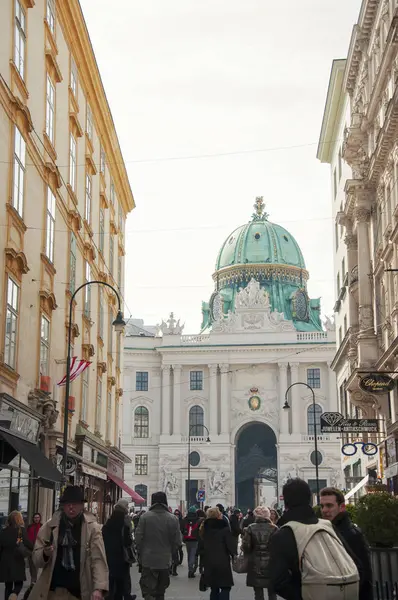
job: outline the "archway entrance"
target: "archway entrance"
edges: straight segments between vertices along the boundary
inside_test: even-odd
[[[256,506],[262,497],[265,504],[265,499],[270,497],[270,493],[274,496],[277,492],[277,460],[276,437],[272,429],[264,423],[253,422],[244,426],[237,434],[235,475],[236,497],[236,505],[243,511]]]

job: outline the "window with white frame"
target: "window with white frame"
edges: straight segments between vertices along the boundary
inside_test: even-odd
[[[52,34],[55,35],[55,4],[54,0],[47,0],[46,15],[46,17],[47,23]]]
[[[112,416],[112,392],[108,390],[107,399],[107,410],[106,431],[106,440],[109,441],[111,440],[111,436]]]
[[[140,406],[135,409],[134,416],[134,438],[149,438],[149,412],[147,408],[143,406]]]
[[[70,246],[69,269],[69,291],[73,294],[75,290],[76,286],[76,272],[77,250],[77,246],[76,237],[74,233],[75,232],[71,232],[70,239]]]
[[[138,454],[136,455],[135,456],[135,475],[148,475],[148,455]]]
[[[90,174],[86,172],[86,176],[85,199],[85,219],[89,225],[91,222],[92,199],[92,178]]]
[[[118,216],[118,223],[119,233],[123,234],[123,221],[124,217],[123,212],[120,206],[119,205]]]
[[[46,229],[46,256],[53,264],[54,260],[54,241],[55,233],[56,201],[55,196],[51,189],[48,186],[47,191],[47,206]]]
[[[13,191],[12,200],[13,206],[20,216],[23,217],[24,199],[24,181],[26,165],[25,166],[26,152],[26,146],[25,141],[20,131],[16,125],[14,128],[14,154],[13,177]]]
[[[307,369],[307,383],[310,387],[319,389],[321,386],[321,377],[320,368],[311,368]]]
[[[203,371],[191,371],[190,374],[190,389],[191,391],[198,390],[203,390]]]
[[[69,164],[69,183],[73,191],[76,191],[76,160],[77,148],[76,141],[72,133],[70,135],[70,141]]]
[[[111,181],[110,188],[110,199],[112,204],[114,205],[115,203],[115,187],[113,181]]]
[[[20,287],[8,276],[7,285],[7,300],[6,309],[5,332],[4,362],[14,370],[16,367],[16,352],[18,328],[19,306],[19,295]]]
[[[119,290],[121,290],[122,284],[122,260],[120,256],[118,258],[118,265],[117,282]]]
[[[76,99],[77,99],[78,91],[78,77],[76,64],[74,59],[71,55],[71,63],[70,82],[70,86],[73,93]]]
[[[82,375],[82,395],[81,416],[81,420],[85,422],[87,421],[87,411],[89,399],[89,368],[86,368]]]
[[[40,375],[47,376],[49,373],[49,363],[50,341],[50,321],[46,316],[42,314],[41,316],[40,329]]]
[[[24,79],[25,73],[25,62],[26,40],[26,18],[25,11],[20,0],[15,0],[15,29],[14,36],[15,34],[14,47],[14,63],[22,79]]]
[[[307,410],[307,427],[308,435],[315,435],[315,427],[317,435],[321,435],[321,423],[320,419],[323,409],[319,404],[315,404],[315,407],[312,403]]]
[[[108,325],[108,354],[112,355],[113,349],[113,320],[114,320],[112,312],[110,310],[109,314]]]
[[[96,412],[96,417],[95,428],[97,432],[101,431],[102,409],[102,377],[99,376],[97,379],[97,391]]]
[[[91,108],[89,104],[87,104],[86,113],[86,132],[90,140],[94,139],[93,138],[93,116]]]
[[[100,154],[100,171],[104,176],[105,174],[106,156],[103,148],[101,145]]]
[[[103,208],[100,208],[99,213],[99,249],[103,255],[104,252],[105,240],[105,212]]]
[[[189,434],[195,436],[202,436],[204,432],[204,411],[202,407],[198,405],[195,405],[190,408],[189,415]]]
[[[102,290],[99,290],[99,335],[103,341],[104,338],[104,295]]]
[[[90,285],[86,285],[84,289],[84,315],[88,318],[90,317],[91,303],[91,287]],[[90,265],[87,260],[86,262],[85,260],[85,283],[89,283],[91,280],[91,270]]]
[[[109,270],[111,275],[113,275],[114,269],[114,238],[112,234],[110,234],[109,238]]]
[[[55,122],[55,87],[49,75],[47,73],[46,101],[46,133],[50,141],[54,146],[55,132],[54,124]]]
[[[149,379],[149,373],[147,372],[137,371],[136,374],[136,391],[148,391]]]

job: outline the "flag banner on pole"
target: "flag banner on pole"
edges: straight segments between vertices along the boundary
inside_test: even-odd
[[[91,362],[83,359],[78,359],[77,357],[73,357],[71,361],[70,368],[70,382],[74,381],[77,377],[81,375],[85,370],[87,368],[92,364]],[[66,385],[66,374],[57,384],[58,386],[62,386]]]

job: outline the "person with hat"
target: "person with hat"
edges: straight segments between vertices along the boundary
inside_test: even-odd
[[[102,600],[109,587],[108,574],[108,568],[101,530],[94,515],[84,510],[84,497],[82,489],[78,486],[67,486],[60,497],[60,509],[55,512],[52,518],[43,525],[38,534],[33,553],[33,561],[37,569],[42,569],[41,575],[29,596],[29,600],[40,600],[44,598],[51,600],[74,600],[78,598],[84,600]]]
[[[150,510],[141,516],[135,535],[135,539],[138,553],[138,558],[141,568],[140,586],[144,600],[164,600],[166,591],[170,583],[170,576],[169,569],[172,562],[172,557],[181,544],[181,536],[179,523],[175,516],[169,512],[167,498],[165,492],[157,492],[152,494]]]

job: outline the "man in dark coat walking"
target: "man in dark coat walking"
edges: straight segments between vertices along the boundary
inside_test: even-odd
[[[169,570],[173,554],[177,552],[181,542],[181,535],[179,523],[175,516],[169,512],[167,498],[165,492],[157,492],[152,495],[151,506],[148,512],[141,516],[135,537],[140,563],[142,569],[140,583],[142,593],[144,600],[164,600],[166,591],[170,583],[170,574]]]
[[[17,511],[12,511],[8,517],[6,526],[0,533],[0,551],[1,555],[0,566],[0,582],[5,583],[5,600],[16,600],[23,586],[23,583],[26,579],[26,574],[25,559],[22,553],[18,549],[19,544],[23,544],[28,550],[33,550],[33,545],[28,538],[27,534],[24,527],[24,522],[21,513]]]
[[[359,572],[361,576],[359,592],[359,600],[373,600],[372,569],[369,546],[366,539],[360,529],[352,523],[349,513],[346,510],[345,499],[343,494],[339,489],[332,488],[324,488],[320,493],[322,514],[323,518],[331,521],[336,531],[349,547]]]
[[[239,519],[240,511],[239,509],[234,509],[232,514],[230,517],[230,525],[232,536],[234,537],[236,544],[236,548],[237,550],[238,546],[239,537],[241,533],[240,523]]]

